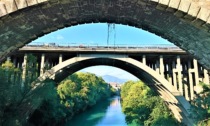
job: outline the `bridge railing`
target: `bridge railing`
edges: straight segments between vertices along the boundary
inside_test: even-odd
[[[153,49],[153,50],[155,49],[160,50],[158,49],[167,50],[181,50],[180,48],[174,45],[168,44],[160,44],[146,45],[140,44],[142,45],[130,45],[126,44],[104,45],[100,45],[96,43],[92,44],[80,43],[60,43],[60,44],[52,42],[47,43],[41,42],[35,42],[28,44],[24,47],[31,47],[48,48],[46,47],[55,48],[70,48],[84,49],[89,49],[93,50],[95,49],[99,50],[108,49],[125,50],[138,50]]]

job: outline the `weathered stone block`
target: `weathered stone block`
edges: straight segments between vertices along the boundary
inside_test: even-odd
[[[161,10],[165,10],[168,6],[169,2],[169,0],[159,0],[159,3],[157,7],[156,8]]]
[[[168,5],[170,1],[171,0],[159,0],[159,4],[165,5],[168,6]]]
[[[17,6],[16,5],[15,0],[3,0],[4,4],[5,2],[5,8],[6,6],[7,13],[9,13],[13,12],[17,10]]]
[[[15,0],[16,4],[18,9],[21,9],[27,7],[26,0]]]
[[[48,1],[49,0],[37,0],[38,3],[40,3]]]
[[[179,5],[178,10],[186,13],[188,12],[191,2],[185,0],[181,0],[180,4]]]
[[[0,2],[0,17],[6,15],[7,13],[7,11],[4,3],[2,2]]]
[[[37,0],[26,0],[26,1],[29,7],[30,6],[37,4]]]
[[[201,7],[194,3],[191,3],[190,8],[188,12],[189,15],[196,17],[198,14]]]
[[[207,22],[208,17],[209,19],[210,14],[210,10],[205,8],[201,8],[197,16],[197,18],[198,18],[206,22]]]
[[[195,19],[197,16],[199,12],[201,7],[194,3],[191,3],[187,16],[186,14],[184,18],[188,21],[192,21],[195,20]]]
[[[171,8],[178,9],[179,5],[179,4],[181,0],[170,0],[169,5],[167,5]]]

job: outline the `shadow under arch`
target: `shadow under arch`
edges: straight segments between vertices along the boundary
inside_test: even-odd
[[[193,121],[189,118],[189,113],[184,106],[185,103],[181,102],[180,101],[181,94],[176,90],[173,87],[165,78],[152,69],[146,65],[138,61],[128,57],[126,55],[108,54],[99,54],[101,55],[93,54],[81,54],[77,56],[67,60],[55,66],[49,70],[47,71],[41,76],[38,78],[42,81],[46,79],[46,78],[50,78],[58,82],[62,81],[63,79],[77,71],[90,66],[101,65],[105,65],[112,66],[123,69],[129,72],[137,77],[143,81],[151,88],[158,92],[159,96],[166,102],[168,106],[172,111],[176,119],[188,125],[192,125]]]

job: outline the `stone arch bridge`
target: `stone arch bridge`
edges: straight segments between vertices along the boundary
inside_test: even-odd
[[[151,63],[150,68],[158,70],[161,76],[164,76],[167,70],[172,69],[173,76],[178,76],[176,77],[172,77],[172,81],[170,81],[170,76],[168,75],[169,82],[172,82],[174,87],[181,94],[188,96],[190,100],[193,99],[194,94],[197,89],[197,83],[201,80],[207,81],[208,76],[207,71],[202,67],[205,67],[209,72],[210,68],[210,24],[210,2],[207,0],[134,0],[0,0],[0,45],[1,43],[0,52],[0,61],[2,61],[21,47],[39,37],[62,28],[68,27],[80,24],[104,22],[113,23],[117,23],[132,26],[143,29],[169,40],[176,45],[190,54],[195,58],[188,64],[183,66],[187,66],[182,68],[182,72],[180,72],[180,61],[184,62],[183,58],[180,56],[173,58],[175,63],[167,63],[169,64],[166,70],[163,70],[162,62],[165,58],[160,56],[158,60],[159,63]],[[189,81],[183,81],[190,84],[192,86],[187,87],[188,93],[184,90],[186,86],[182,86],[183,83],[180,78],[181,74],[182,79],[186,80],[184,76],[188,75]],[[148,58],[146,55],[146,63],[148,63]],[[197,72],[198,69],[203,72]],[[137,57],[133,56],[134,60]],[[141,61],[144,63],[145,59]]]
[[[122,0],[57,0],[0,0],[0,45],[1,43],[0,52],[0,62],[17,49],[37,38],[46,34],[63,28],[80,24],[89,23],[106,22],[123,24],[143,29],[169,40],[171,42],[178,46],[192,55],[208,70],[210,70],[210,44],[209,40],[210,36],[210,10],[210,2],[207,0]]]
[[[14,55],[10,57],[16,67],[26,66],[27,54],[31,53],[37,57],[40,70],[40,77],[33,83],[38,86],[34,88],[31,93],[38,87],[41,85],[41,82],[48,78],[59,82],[69,75],[79,70],[90,66],[101,65],[105,65],[114,66],[125,70],[131,73],[146,83],[152,88],[159,93],[160,97],[164,99],[178,120],[183,122],[189,125],[193,125],[193,121],[189,118],[190,111],[189,113],[190,104],[187,102],[194,99],[195,94],[202,90],[199,86],[199,82],[204,82],[209,84],[209,78],[208,71],[201,66],[193,57],[189,55],[184,51],[176,47],[131,47],[111,47],[103,46],[99,47],[97,46],[87,47],[83,46],[73,47],[45,46],[36,46],[30,45],[22,48]],[[45,67],[51,68],[49,70],[45,70]],[[25,70],[23,67],[23,72]]]

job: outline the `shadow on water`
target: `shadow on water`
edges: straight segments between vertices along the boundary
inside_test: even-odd
[[[112,126],[126,126],[125,120],[125,116],[124,115],[121,111],[121,109],[119,97],[116,97],[108,99],[101,101],[99,101],[96,105],[82,113],[77,115],[70,120],[64,125],[66,126],[103,126],[107,125]],[[112,124],[118,122],[123,124]],[[120,119],[118,118],[121,117]]]

